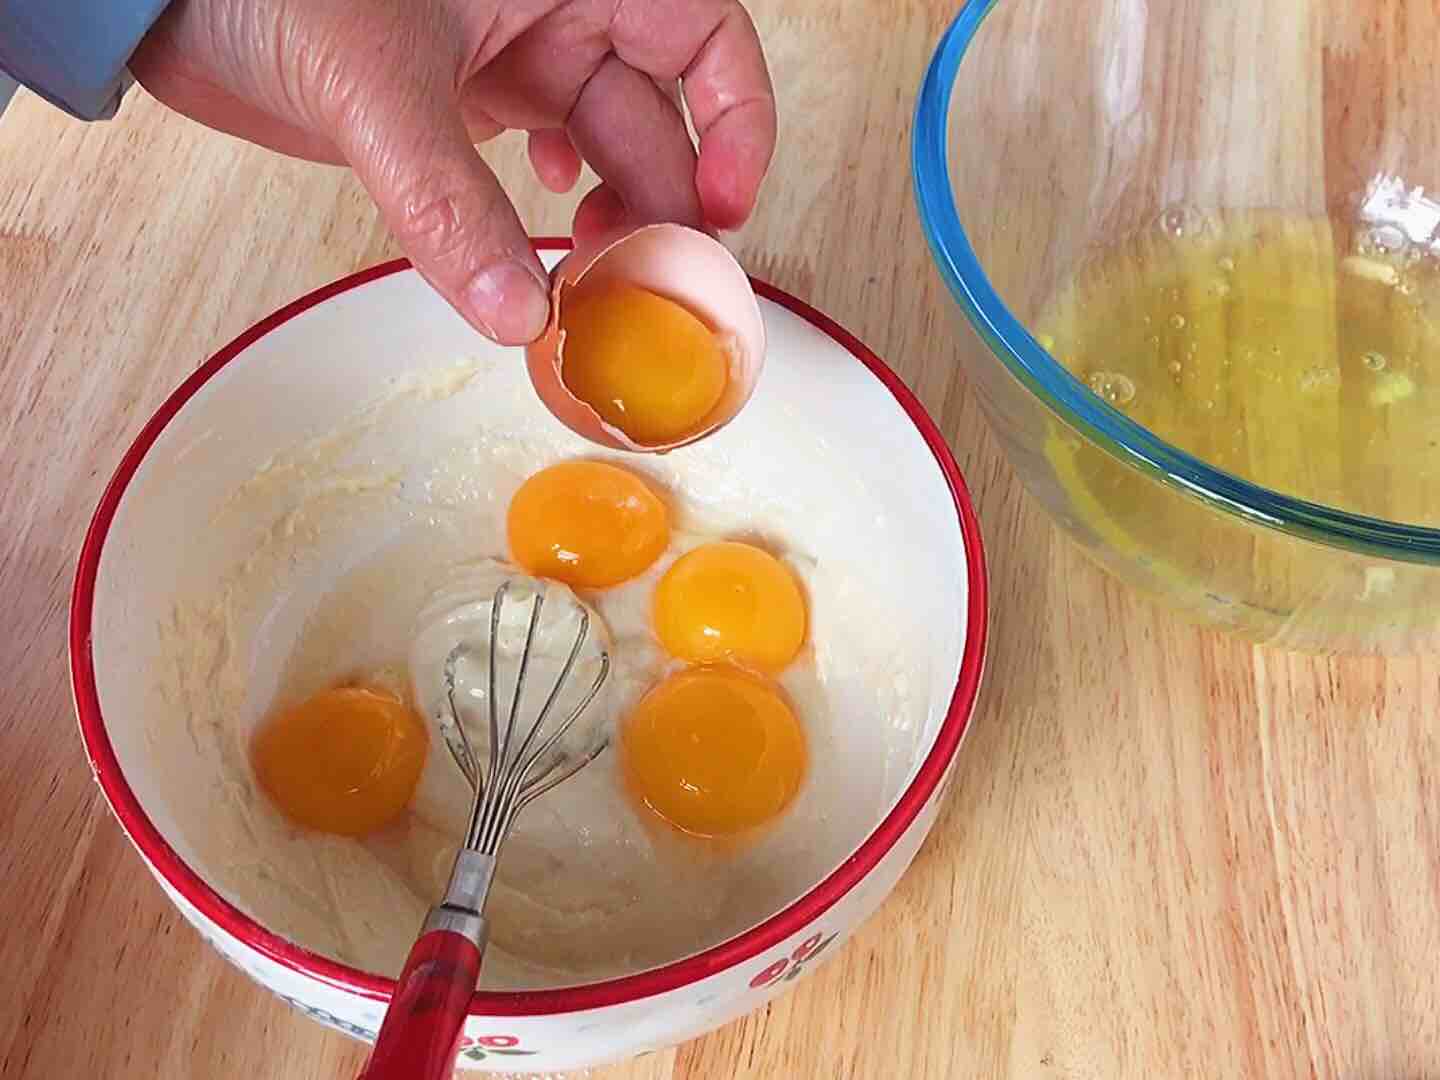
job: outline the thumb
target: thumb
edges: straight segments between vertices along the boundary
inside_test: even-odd
[[[473,326],[501,344],[523,344],[539,336],[548,319],[549,295],[547,278],[518,217],[498,181],[472,145],[457,104],[440,90],[399,78],[377,83],[341,117],[333,138],[376,203],[385,222],[423,277]]]

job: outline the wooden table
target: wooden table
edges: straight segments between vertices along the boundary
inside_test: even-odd
[[[680,1048],[595,1074],[611,1080],[707,1077],[1337,1077],[1382,1080],[1440,1077],[1440,808],[1440,676],[1432,663],[1301,659],[1190,629],[1112,584],[1059,538],[1000,457],[956,364],[965,342],[927,254],[909,192],[908,133],[914,90],[955,0],[769,0],[755,4],[782,100],[781,147],[757,218],[737,241],[745,264],[853,328],[909,381],[948,434],[977,499],[991,553],[994,625],[988,689],[940,822],[898,890],[844,952],[768,1009]],[[301,1017],[224,964],[171,908],[111,818],[86,767],[68,699],[64,628],[70,576],[88,515],[123,448],[173,385],[216,347],[291,297],[396,251],[348,173],[292,162],[212,133],[165,111],[137,91],[114,123],[85,127],[22,95],[0,123],[0,605],[0,1074],[29,1077],[351,1078],[363,1049]],[[564,231],[572,203],[536,194],[515,141],[491,150],[534,232]]]

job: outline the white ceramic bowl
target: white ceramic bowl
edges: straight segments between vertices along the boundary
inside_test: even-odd
[[[244,333],[189,377],[144,428],[124,458],[97,509],[80,558],[71,611],[71,666],[78,718],[93,770],[121,825],[180,912],[229,960],[307,1015],[355,1036],[373,1038],[394,982],[320,956],[256,923],[186,862],[189,850],[158,781],[145,731],[146,713],[159,707],[146,673],[159,625],[170,610],[176,566],[211,562],[217,575],[241,539],[216,532],[214,511],[230,492],[274,457],[376,397],[422,355],[473,355],[477,339],[402,260],[357,273],[293,302]],[[893,887],[935,820],[979,686],[986,634],[986,587],[979,530],[957,466],[934,424],[895,375],[846,331],[790,296],[757,281],[771,346],[763,378],[748,411],[784,405],[824,432],[837,475],[852,476],[878,500],[855,512],[887,514],[900,524],[907,550],[894,556],[924,569],[922,594],[900,598],[927,628],[908,643],[939,682],[938,704],[917,720],[920,749],[898,796],[848,858],[788,907],[714,948],[638,974],[561,989],[474,994],[458,1065],[500,1070],[551,1071],[595,1065],[692,1038],[765,1003],[837,948]],[[751,451],[743,417],[714,438],[731,440],[739,462]],[[752,465],[783,486],[784,463],[756,459]],[[427,417],[426,423],[484,422],[472,412]],[[542,253],[553,264],[564,244],[541,240]],[[519,352],[506,377],[525,378]]]

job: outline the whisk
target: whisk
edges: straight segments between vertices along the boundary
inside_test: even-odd
[[[488,767],[482,769],[455,702],[457,666],[472,649],[463,641],[450,651],[443,666],[444,698],[450,714],[440,724],[446,745],[474,791],[463,847],[457,853],[443,901],[430,912],[404,966],[372,1052],[359,1080],[441,1080],[451,1075],[469,1001],[477,983],[488,931],[482,911],[495,873],[498,852],[519,812],[529,803],[579,771],[606,748],[604,740],[573,757],[555,751],[603,686],[611,670],[608,652],[601,648],[597,674],[576,705],[551,729],[542,732],[570,677],[590,632],[590,612],[578,605],[579,624],[573,645],[544,703],[527,728],[519,713],[545,597],[543,588],[535,592],[510,702],[502,723],[496,686],[501,615],[511,582],[507,580],[496,589],[491,603],[488,650]]]

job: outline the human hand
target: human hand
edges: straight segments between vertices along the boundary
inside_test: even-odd
[[[476,328],[501,343],[520,344],[540,334],[549,312],[545,274],[506,195],[473,146],[508,129],[527,129],[533,169],[546,188],[565,193],[577,182],[583,156],[602,181],[577,207],[573,228],[578,240],[623,225],[662,220],[732,229],[748,218],[773,149],[776,123],[772,90],[757,33],[737,0],[274,0],[175,0],[132,57],[132,74],[154,97],[204,124],[294,156],[352,166],[417,270]],[[700,140],[697,156],[679,106],[681,89]]]

